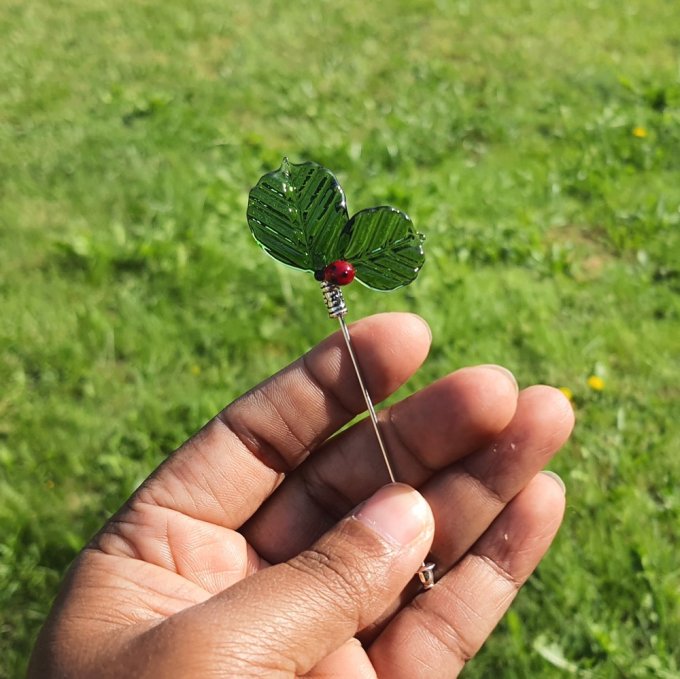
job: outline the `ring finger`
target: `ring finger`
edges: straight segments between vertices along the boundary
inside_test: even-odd
[[[432,508],[436,529],[431,554],[436,566],[436,578],[441,579],[466,553],[509,503],[549,461],[567,439],[573,426],[573,411],[570,404],[558,390],[544,386],[535,386],[523,390],[519,396],[517,410],[512,421],[493,443],[462,459],[432,478],[420,489]],[[362,637],[367,640],[374,637],[394,614],[414,597],[420,589],[419,582],[413,581],[400,597]]]

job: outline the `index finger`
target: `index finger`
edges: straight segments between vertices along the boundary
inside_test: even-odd
[[[335,333],[293,363],[228,406],[160,466],[135,494],[131,502],[145,502],[170,508],[195,518],[235,529],[246,521],[279,484],[287,472],[295,468],[323,441],[365,409],[364,401],[340,333]],[[419,316],[403,313],[388,313],[364,318],[351,326],[352,336],[368,388],[376,401],[381,401],[403,384],[421,365],[428,352],[431,338],[428,326]]]

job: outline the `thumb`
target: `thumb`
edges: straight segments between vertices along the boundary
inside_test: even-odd
[[[321,660],[377,618],[396,598],[418,569],[432,542],[434,523],[429,505],[418,492],[403,484],[389,484],[378,491],[308,549],[287,562],[262,570],[202,604],[182,612],[171,626],[181,634],[182,644],[190,644],[202,657],[201,666],[205,669],[206,656],[213,656],[215,676],[244,676],[257,670],[294,676],[306,673]]]

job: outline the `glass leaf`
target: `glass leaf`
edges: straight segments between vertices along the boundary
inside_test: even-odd
[[[327,169],[313,162],[291,164],[285,157],[280,168],[263,176],[249,194],[247,217],[251,232],[260,245],[272,256],[283,263],[303,270],[318,271],[338,257],[338,243],[348,218],[345,196],[335,176]]]
[[[416,231],[410,219],[405,213],[388,206],[381,206],[360,211],[352,217],[343,230],[339,244],[342,258],[352,263],[356,270],[356,278],[368,287],[379,290],[392,290],[409,284],[415,279],[424,262],[424,253],[422,245],[425,237]]]

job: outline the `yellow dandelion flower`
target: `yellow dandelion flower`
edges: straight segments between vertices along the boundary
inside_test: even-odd
[[[590,389],[594,391],[601,391],[605,388],[605,384],[604,380],[600,377],[595,375],[590,375],[587,380],[587,384]]]
[[[648,136],[648,132],[644,127],[640,126],[635,126],[632,131],[632,135],[636,137],[637,138],[645,138]]]
[[[560,390],[569,401],[573,401],[574,396],[573,392],[569,387],[563,386],[558,388]]]
[[[195,364],[190,367],[190,371],[192,375],[196,376],[200,375],[202,371],[200,366]]]

